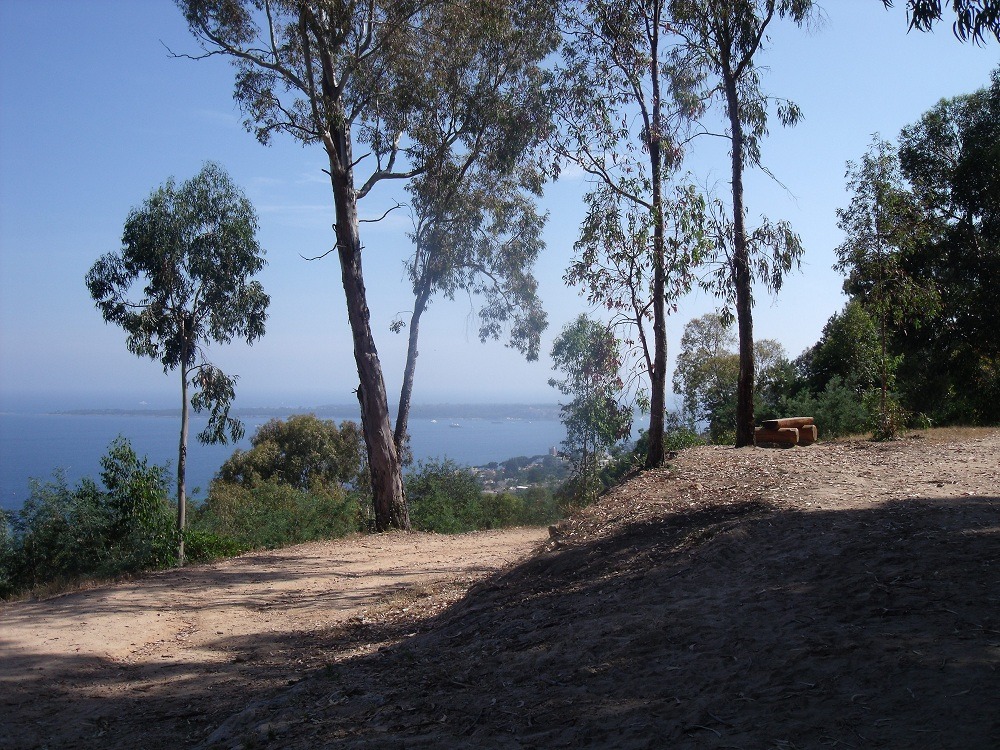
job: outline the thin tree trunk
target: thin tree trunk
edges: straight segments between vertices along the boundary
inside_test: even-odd
[[[177,521],[178,543],[177,566],[183,568],[185,555],[184,544],[184,532],[186,525],[186,471],[189,424],[187,351],[182,354],[181,368],[182,392],[181,426],[180,434],[177,473]]]
[[[419,331],[420,319],[426,308],[430,293],[430,283],[428,279],[424,279],[415,299],[414,308],[409,325],[408,346],[403,378],[400,394],[394,437],[397,453],[403,457],[408,437],[408,417],[410,409],[416,362],[418,355],[417,347]]]
[[[664,460],[664,432],[667,356],[666,323],[664,218],[662,192],[662,146],[660,128],[660,87],[658,53],[658,23],[650,36],[651,50],[650,67],[652,91],[651,111],[652,115],[648,135],[652,185],[652,200],[654,217],[653,260],[653,304],[654,318],[653,329],[654,347],[653,366],[650,375],[650,422],[648,434],[648,446],[645,467],[649,469],[660,467]]]
[[[881,374],[881,383],[880,406],[882,429],[882,434],[879,439],[884,438],[890,434],[888,413],[887,412],[887,383],[888,379],[887,362],[887,326],[884,311],[880,318]]]
[[[358,397],[371,477],[376,530],[383,531],[393,528],[409,530],[410,524],[403,487],[401,465],[392,430],[382,369],[371,329],[363,275],[356,193],[353,186],[352,159],[349,134],[342,128],[330,137],[327,146],[331,167],[331,182],[335,201],[337,246],[359,378]]]
[[[733,237],[734,250],[732,261],[736,300],[736,312],[739,341],[739,375],[737,389],[736,448],[754,446],[754,406],[753,402],[755,358],[753,336],[752,303],[752,279],[750,271],[745,221],[743,187],[744,135],[739,116],[740,107],[735,78],[727,69],[723,75],[732,140],[731,166],[732,170]]]

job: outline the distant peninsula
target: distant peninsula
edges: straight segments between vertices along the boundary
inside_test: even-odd
[[[410,412],[410,419],[484,419],[559,420],[561,408],[556,404],[499,404],[435,404],[413,405]],[[281,407],[244,407],[232,409],[235,416],[245,418],[283,418],[293,414],[310,413],[324,419],[360,419],[358,405],[328,405],[319,406]],[[84,409],[62,410],[54,413],[61,415],[78,416],[134,416],[177,417],[178,409],[119,409]],[[396,408],[393,404],[389,410],[395,414]]]

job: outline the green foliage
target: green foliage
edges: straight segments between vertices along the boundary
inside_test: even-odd
[[[579,286],[590,302],[610,312],[610,328],[621,333],[635,402],[650,415],[647,467],[662,464],[667,364],[666,317],[677,301],[694,283],[695,269],[712,246],[706,231],[706,200],[688,177],[671,184],[681,165],[693,121],[704,111],[704,102],[696,90],[704,78],[678,45],[667,3],[656,0],[593,0],[561,4],[564,41],[558,75],[560,127],[552,135],[553,150],[564,160],[577,164],[593,181],[585,199],[587,210],[575,248],[576,255],[566,274],[566,281]]]
[[[547,318],[537,294],[537,282],[531,270],[544,245],[542,235],[547,216],[539,213],[534,199],[543,182],[541,175],[527,164],[518,169],[511,163],[503,173],[490,165],[488,155],[479,151],[463,156],[453,155],[445,162],[439,162],[406,186],[413,199],[414,230],[410,235],[416,249],[407,263],[416,302],[411,323],[411,333],[434,293],[452,299],[462,291],[481,301],[477,308],[480,341],[497,339],[507,330],[508,345],[522,352],[529,361],[537,359],[541,332],[546,328]],[[485,164],[475,161],[480,156]]]
[[[820,431],[820,439],[863,433],[871,423],[871,417],[868,409],[854,385],[846,382],[838,375],[833,375],[819,393],[813,393],[804,389],[797,394],[781,401],[781,411],[785,415],[805,415],[814,416]]]
[[[985,43],[987,32],[1000,41],[1000,3],[996,0],[951,0],[946,4],[950,5],[955,14],[955,20],[952,25],[953,32],[958,39],[964,42],[970,40],[977,44]],[[910,28],[922,31],[931,31],[934,25],[942,20],[942,0],[906,0],[905,4]],[[882,0],[887,9],[893,7],[893,0]]]
[[[877,386],[880,381],[880,349],[878,335],[874,321],[857,299],[850,299],[841,312],[832,316],[824,327],[820,340],[811,350],[803,375],[811,392],[821,393],[834,378],[838,378],[840,383],[852,389],[859,395]]]
[[[101,480],[106,490],[102,500],[107,509],[109,524],[106,540],[113,563],[125,571],[169,566],[175,562],[174,543],[176,538],[168,496],[168,480],[165,466],[150,466],[146,458],[139,459],[126,438],[117,438],[110,446],[107,454],[101,458]]]
[[[208,553],[233,545],[240,550],[273,548],[315,540],[339,537],[361,529],[361,507],[356,496],[339,487],[316,486],[308,490],[302,490],[273,478],[245,484],[216,481],[211,484],[208,501],[197,512],[192,521],[196,541]]]
[[[521,515],[512,519],[505,525],[544,525],[559,519],[563,516],[563,511],[559,506],[552,490],[547,487],[535,486],[515,493],[521,505]]]
[[[469,468],[460,466],[449,459],[439,459],[419,463],[415,470],[406,476],[406,492],[410,508],[411,522],[416,530],[444,533],[459,533],[484,527],[484,514],[482,504],[483,491],[479,481]]]
[[[548,524],[562,516],[562,510],[550,487],[534,486],[520,491],[484,492],[481,483],[472,470],[447,459],[438,459],[420,463],[406,478],[406,488],[412,523],[417,530],[440,533],[460,533],[483,529],[492,529],[516,526]]]
[[[771,40],[768,27],[779,19],[787,19],[799,26],[808,24],[814,13],[813,0],[669,0],[674,29],[683,39],[689,65],[709,79],[702,95],[722,101],[726,117],[730,144],[731,200],[728,206],[717,201],[715,215],[716,272],[704,279],[703,285],[735,308],[739,337],[739,364],[735,434],[735,447],[754,445],[755,367],[752,333],[753,285],[757,281],[776,294],[789,270],[799,265],[804,246],[787,222],[772,222],[765,217],[757,228],[747,229],[743,174],[748,166],[762,167],[761,145],[769,130],[770,110],[775,101],[777,117],[784,126],[795,125],[803,115],[795,103],[770,97],[762,91],[759,58]]]
[[[252,486],[259,482],[273,480],[304,492],[314,488],[335,488],[342,485],[355,486],[362,483],[367,472],[364,460],[364,447],[360,429],[356,423],[346,420],[338,426],[333,420],[322,420],[311,414],[291,415],[287,420],[273,419],[262,425],[251,439],[251,449],[247,451],[237,449],[218,471],[218,481]]]
[[[161,361],[165,373],[180,367],[185,377],[190,372],[200,395],[193,400],[196,410],[210,408],[210,421],[203,438],[207,442],[225,441],[227,432],[235,442],[243,435],[238,422],[228,416],[234,381],[206,362],[198,365],[202,344],[209,342],[228,343],[238,337],[252,343],[263,335],[269,299],[258,282],[250,279],[265,266],[264,253],[256,240],[257,218],[252,205],[219,165],[208,162],[196,176],[179,186],[171,179],[153,192],[140,208],[132,209],[126,222],[120,252],[103,255],[87,273],[86,284],[105,321],[121,326],[127,334],[127,347],[132,353]],[[137,300],[133,294],[141,285],[142,294]]]
[[[872,390],[865,394],[863,401],[864,407],[869,416],[866,427],[871,432],[872,440],[879,441],[891,440],[897,438],[907,426],[909,414],[904,408],[895,393],[889,393],[884,395],[878,390]]]
[[[251,203],[220,166],[208,162],[196,176],[178,186],[172,178],[152,193],[142,206],[131,211],[125,224],[121,251],[103,255],[86,274],[87,287],[106,323],[118,324],[127,333],[126,344],[130,353],[160,361],[165,373],[179,368],[181,384],[181,418],[177,483],[179,562],[183,564],[183,533],[185,524],[189,386],[196,389],[189,402],[196,412],[209,410],[208,426],[197,436],[203,443],[225,443],[243,438],[243,423],[229,415],[237,381],[206,360],[203,347],[210,342],[227,343],[239,337],[251,344],[263,335],[269,301],[259,282],[250,279],[264,267],[264,252],[257,242],[257,218]]]
[[[934,283],[924,283],[906,271],[906,259],[927,236],[928,226],[915,198],[904,183],[895,150],[892,145],[876,136],[860,163],[848,163],[848,189],[854,194],[847,209],[837,209],[838,225],[845,233],[845,241],[837,248],[838,262],[835,267],[846,273],[845,290],[856,298],[875,323],[878,337],[880,390],[876,435],[882,438],[893,436],[898,428],[892,401],[889,396],[895,369],[889,339],[892,328],[906,324],[917,326],[936,312],[939,297]]]
[[[920,286],[934,288],[938,293],[937,307],[914,322],[904,320],[893,327],[892,345],[903,356],[897,385],[909,408],[930,413],[936,422],[1000,423],[1000,311],[996,301],[995,282],[1000,273],[1000,149],[1000,70],[996,70],[989,86],[968,95],[943,100],[900,133],[898,161],[927,229],[902,260],[904,272]]]
[[[278,547],[317,539],[339,537],[366,527],[371,505],[367,490],[367,473],[360,430],[354,422],[344,421],[338,426],[333,420],[322,420],[311,414],[292,415],[286,420],[272,419],[260,427],[251,440],[252,447],[249,451],[236,450],[220,469],[209,490],[209,496],[193,521],[199,552],[206,555],[226,554],[227,546],[240,550]]]
[[[580,315],[576,320],[566,326],[554,342],[552,350],[553,368],[561,370],[565,376],[563,380],[550,379],[549,384],[564,394],[574,397],[570,403],[561,405],[562,419],[568,434],[563,444],[575,475],[566,486],[573,487],[581,504],[589,503],[600,491],[599,471],[607,453],[616,444],[628,437],[631,430],[632,412],[630,408],[619,403],[623,386],[619,373],[620,361],[618,340],[604,325]]]
[[[253,545],[228,535],[224,532],[214,532],[195,524],[185,530],[185,555],[192,562],[209,562],[219,559],[237,556],[252,549]],[[195,519],[200,518],[196,513]]]
[[[391,436],[381,365],[373,341],[361,260],[362,246],[357,205],[382,180],[403,180],[437,171],[457,154],[483,160],[488,172],[509,173],[517,168],[528,145],[545,131],[549,105],[540,88],[548,76],[542,62],[558,42],[553,3],[518,0],[501,3],[396,3],[260,2],[256,0],[177,0],[190,29],[208,55],[226,55],[236,63],[235,97],[246,116],[245,125],[265,145],[275,133],[287,134],[305,144],[322,144],[336,209],[336,253],[340,259],[359,374],[362,417],[369,447],[377,528],[410,528],[402,490],[400,453],[405,453],[405,407],[401,410],[400,433]],[[487,303],[484,321],[487,334],[512,321],[512,344],[531,350],[534,326],[540,322],[540,307],[514,311],[500,303],[500,294]],[[402,390],[411,388],[413,369],[407,368]]]
[[[166,470],[137,457],[126,439],[118,438],[109,446],[108,453],[101,459],[103,490],[91,479],[83,479],[75,489],[69,487],[63,474],[57,471],[50,482],[32,481],[29,498],[18,512],[7,515],[0,534],[0,587],[8,594],[46,584],[89,577],[107,577],[173,565],[176,540],[168,496]]]
[[[7,598],[17,591],[17,575],[19,567],[18,546],[11,527],[11,519],[12,513],[8,511],[0,511],[0,600]]]
[[[682,396],[682,422],[687,425],[707,423],[709,437],[714,444],[731,443],[735,438],[737,415],[737,388],[739,373],[739,357],[732,349],[736,342],[731,325],[721,314],[707,314],[688,322],[682,335],[680,352],[677,358],[673,382],[675,391]],[[756,342],[755,406],[762,414],[775,411],[794,377],[783,348],[773,340],[766,339]]]

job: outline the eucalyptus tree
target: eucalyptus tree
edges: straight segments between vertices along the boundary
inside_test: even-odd
[[[600,455],[630,434],[632,421],[632,409],[620,403],[622,389],[620,344],[613,332],[603,323],[581,315],[566,326],[554,342],[551,352],[553,368],[563,372],[563,379],[549,379],[549,384],[573,399],[567,404],[561,405],[562,420],[566,428],[567,438],[563,443],[573,465],[578,497],[586,501],[593,499],[599,489]]]
[[[674,391],[682,396],[684,421],[693,425],[700,422],[707,423],[710,438],[714,442],[731,439],[736,421],[736,393],[738,378],[739,358],[734,349],[737,342],[730,321],[718,313],[710,313],[689,321],[684,327],[673,380]],[[782,374],[789,365],[786,354],[780,343],[769,338],[755,342],[760,354],[756,359],[756,397],[761,404],[774,403],[778,400]]]
[[[744,173],[748,165],[764,168],[761,161],[761,141],[768,134],[769,108],[775,103],[779,120],[788,127],[801,119],[801,111],[793,102],[773,99],[762,91],[757,57],[767,48],[769,28],[775,20],[786,18],[801,26],[809,21],[815,4],[810,0],[670,0],[670,8],[674,31],[682,36],[691,59],[712,81],[705,94],[722,100],[728,127],[726,135],[731,144],[731,219],[718,223],[718,244],[724,264],[722,272],[711,279],[713,288],[735,306],[739,343],[740,367],[737,395],[736,447],[754,446],[754,350],[752,309],[753,305],[752,286],[756,279],[764,282],[773,292],[780,288],[783,277],[797,262],[803,251],[798,237],[785,222],[766,222],[752,232],[747,229],[744,193]]]
[[[251,278],[265,266],[264,252],[257,242],[257,217],[251,204],[222,168],[209,162],[196,176],[178,186],[172,178],[152,193],[142,206],[132,210],[125,224],[121,251],[102,256],[87,273],[86,284],[105,321],[119,325],[126,331],[129,352],[161,361],[164,371],[179,370],[181,389],[181,422],[177,470],[177,490],[179,546],[178,565],[184,562],[183,532],[186,520],[186,477],[190,405],[197,412],[209,409],[208,425],[197,437],[203,443],[237,442],[243,435],[243,424],[229,415],[237,381],[206,360],[204,346],[210,342],[227,343],[239,337],[251,344],[263,335],[269,298],[258,281]]]
[[[695,83],[689,66],[671,40],[666,0],[583,0],[565,4],[563,15],[564,37],[561,69],[560,133],[553,143],[557,153],[593,178],[595,186],[587,197],[587,215],[576,247],[578,254],[566,277],[567,281],[581,285],[592,302],[614,310],[616,322],[632,328],[626,337],[638,350],[642,370],[648,375],[650,422],[646,466],[651,468],[662,464],[666,387],[666,319],[668,304],[691,286],[690,267],[697,262],[704,201],[688,187],[669,192],[668,183],[682,162],[684,137],[689,120],[701,110],[701,102],[691,95]]]
[[[477,309],[480,341],[497,338],[507,332],[508,345],[522,352],[530,362],[538,357],[540,336],[548,321],[537,295],[537,282],[531,269],[544,244],[542,237],[546,216],[539,214],[533,194],[541,189],[541,173],[523,164],[509,172],[474,167],[467,157],[436,164],[407,185],[412,197],[414,253],[406,264],[415,297],[408,324],[408,344],[394,433],[398,451],[403,451],[407,441],[407,428],[417,359],[420,320],[436,293],[452,300],[461,291],[482,300]],[[400,318],[392,324],[398,332],[406,325]]]
[[[460,5],[443,0],[231,0],[178,0],[191,30],[204,47],[204,54],[229,56],[236,68],[235,97],[246,114],[245,125],[265,145],[276,132],[323,147],[335,213],[335,252],[338,257],[359,378],[358,396],[371,476],[377,529],[409,528],[399,456],[392,429],[382,368],[371,327],[363,270],[358,205],[381,182],[414,178],[450,148],[475,150],[484,111],[477,102],[522,80],[517,74],[543,57],[552,39],[550,7],[548,3],[491,1]],[[355,146],[367,151],[356,157]]]
[[[1000,0],[951,0],[946,4],[950,5],[955,17],[952,27],[957,38],[963,42],[969,40],[979,44],[984,41],[984,32],[989,32],[1000,42]],[[943,13],[942,0],[905,0],[910,29],[917,29],[921,31],[930,31],[936,23],[942,20]],[[893,5],[893,0],[882,0],[885,7],[890,9]]]

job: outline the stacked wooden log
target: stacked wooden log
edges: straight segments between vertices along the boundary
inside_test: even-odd
[[[755,441],[758,446],[765,446],[769,445],[787,447],[811,445],[818,439],[818,430],[813,417],[792,417],[762,421],[762,426],[755,429]]]

